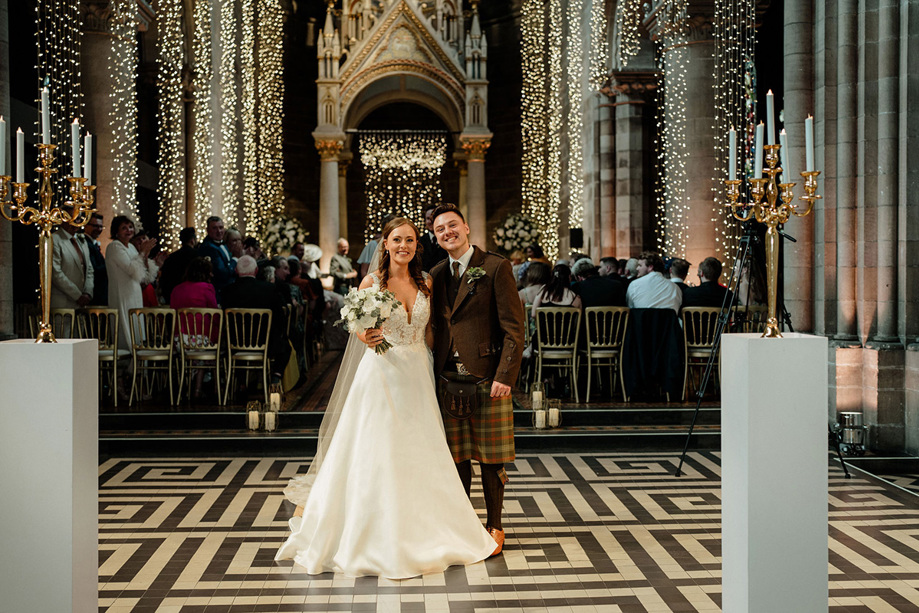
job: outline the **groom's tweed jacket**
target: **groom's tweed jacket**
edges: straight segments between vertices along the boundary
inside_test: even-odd
[[[510,261],[500,256],[474,247],[474,253],[460,282],[455,302],[448,305],[447,286],[451,274],[447,258],[432,269],[433,297],[432,320],[435,336],[434,349],[435,373],[441,374],[450,358],[451,344],[459,356],[459,360],[471,374],[479,378],[493,379],[510,386],[515,384],[521,364],[524,341],[524,313],[518,295]],[[486,274],[481,278],[468,283],[470,268],[482,268]]]

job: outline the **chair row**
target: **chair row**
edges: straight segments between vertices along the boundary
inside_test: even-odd
[[[543,381],[543,369],[554,368],[569,376],[575,401],[579,403],[578,380],[579,365],[586,365],[587,373],[586,394],[590,398],[594,368],[600,374],[605,368],[610,375],[609,389],[614,392],[617,379],[625,401],[629,400],[623,366],[622,353],[629,325],[630,308],[624,307],[588,307],[583,310],[571,307],[541,307],[536,309],[536,319],[532,324],[536,335],[534,380]],[[712,351],[718,326],[720,308],[688,307],[680,312],[682,351],[682,400],[686,398],[690,382],[697,388],[699,383],[691,379],[692,371],[705,368]],[[734,307],[727,330],[739,332],[757,332],[762,330],[765,323],[765,307],[753,306],[749,307]],[[523,386],[529,385],[529,377],[524,372]],[[532,332],[528,320],[527,331],[527,343]],[[581,342],[582,327],[587,337]],[[716,354],[716,365],[720,367]]]
[[[158,374],[168,381],[170,402],[178,403],[183,385],[187,384],[187,393],[190,399],[193,374],[197,371],[213,370],[219,403],[226,404],[237,371],[261,372],[266,404],[268,400],[269,374],[268,345],[272,322],[272,311],[265,309],[140,308],[129,310],[128,330],[131,336],[130,349],[119,348],[119,337],[122,332],[119,310],[106,308],[52,309],[52,329],[59,338],[95,338],[98,342],[101,384],[109,377],[114,404],[118,404],[118,370],[120,361],[131,359],[132,379],[129,403],[151,391]],[[288,334],[293,328],[295,307],[288,304],[284,312]],[[176,370],[178,375],[178,393],[174,393],[173,377]],[[221,374],[226,379],[225,387],[221,383]]]

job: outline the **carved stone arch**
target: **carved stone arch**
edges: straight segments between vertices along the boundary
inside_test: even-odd
[[[458,146],[458,135],[465,126],[464,111],[456,102],[455,98],[447,93],[441,84],[414,74],[385,74],[365,84],[352,98],[342,110],[343,127],[345,131],[356,129],[367,116],[377,109],[392,103],[401,102],[410,102],[429,109],[442,120],[457,141],[453,144]],[[345,147],[349,148],[351,138],[349,134]]]

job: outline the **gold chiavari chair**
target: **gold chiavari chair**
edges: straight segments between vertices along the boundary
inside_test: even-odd
[[[536,351],[537,361],[537,381],[543,381],[543,368],[556,368],[562,371],[568,370],[575,402],[579,402],[577,386],[577,343],[580,325],[581,309],[573,307],[537,307],[536,312],[536,321],[537,343]]]
[[[180,354],[180,375],[178,388],[180,393],[187,378],[188,387],[187,392],[190,401],[192,397],[192,381],[194,371],[214,370],[215,384],[219,404],[225,404],[221,382],[221,351],[224,317],[222,309],[206,308],[184,308],[177,311]]]
[[[164,374],[168,381],[170,403],[174,402],[173,391],[173,359],[175,343],[176,311],[169,308],[138,308],[129,310],[129,327],[132,338],[133,377],[129,404],[133,403],[135,395],[139,398],[143,397],[145,385],[148,392],[153,392],[152,384],[158,374]],[[139,374],[141,378],[139,391],[137,384]]]
[[[615,389],[616,381],[620,383],[623,396],[623,401],[627,401],[621,366],[621,352],[629,317],[629,309],[625,307],[611,307],[589,307],[585,309],[586,329],[586,348],[581,351],[586,356],[587,377],[586,400],[590,400],[593,368],[597,368],[599,374],[602,367],[609,367],[610,397]]]
[[[247,374],[252,371],[261,371],[263,380],[265,403],[268,404],[269,374],[268,346],[271,334],[272,312],[268,309],[225,309],[229,362],[227,381],[227,389],[224,395],[224,403],[229,396],[237,371],[242,371]]]

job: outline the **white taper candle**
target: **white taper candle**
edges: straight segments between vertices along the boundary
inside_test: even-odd
[[[42,144],[51,144],[50,110],[49,105],[49,93],[47,87],[44,87],[41,92],[41,109],[42,131]]]
[[[736,180],[736,160],[737,156],[736,147],[736,131],[732,126],[729,131],[729,180]]]
[[[7,174],[6,164],[7,144],[7,125],[3,117],[0,115],[0,176],[6,176]]]
[[[16,183],[24,183],[24,133],[20,127],[17,131],[17,149],[16,172]]]
[[[780,163],[783,171],[782,174],[781,182],[789,182],[793,181],[793,177],[788,160],[790,156],[788,155],[787,148],[787,138],[786,129],[781,129],[779,137],[779,143],[781,147],[780,152]]]
[[[83,175],[86,179],[87,184],[94,185],[92,180],[93,162],[93,136],[89,133],[87,133],[84,139],[84,173]]]
[[[80,127],[79,120],[75,119],[71,125],[72,163],[72,177],[80,177],[80,168],[81,164],[80,153]]]
[[[814,121],[812,116],[809,114],[805,121],[806,158],[806,171],[814,171],[814,130],[813,123]]]
[[[766,98],[766,109],[767,131],[767,135],[768,139],[766,144],[771,145],[776,144],[775,135],[774,103],[774,96],[771,90],[768,90]]]
[[[754,174],[754,178],[758,179],[762,178],[763,164],[763,148],[764,126],[761,121],[756,127],[755,142]]]

